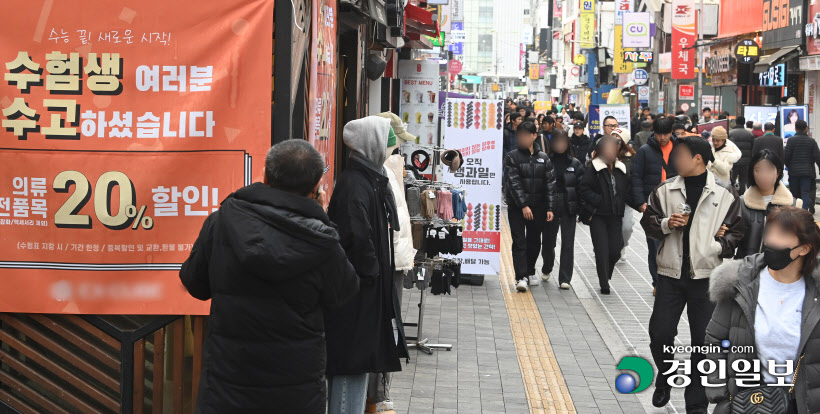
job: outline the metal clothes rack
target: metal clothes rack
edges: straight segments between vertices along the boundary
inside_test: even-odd
[[[427,286],[423,289],[421,289],[420,300],[418,306],[419,310],[418,323],[403,323],[403,326],[408,327],[417,327],[417,336],[409,336],[405,335],[408,343],[408,348],[416,348],[425,353],[432,355],[434,349],[444,349],[448,351],[452,350],[453,346],[452,344],[434,344],[428,343],[429,339],[423,336],[423,323],[425,304],[426,304]],[[428,262],[433,260],[427,259],[423,259],[419,262]]]

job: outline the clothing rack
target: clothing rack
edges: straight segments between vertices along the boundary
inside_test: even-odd
[[[420,295],[420,300],[418,306],[419,310],[418,323],[403,323],[403,326],[408,327],[417,327],[417,332],[416,336],[406,336],[408,348],[416,348],[425,353],[432,355],[434,349],[444,349],[448,351],[452,350],[453,346],[452,344],[432,344],[428,343],[428,338],[423,336],[423,324],[424,312],[426,301],[427,288],[421,290]],[[434,267],[436,262],[444,263],[447,259],[428,259],[422,258],[417,260],[418,263],[433,263]]]

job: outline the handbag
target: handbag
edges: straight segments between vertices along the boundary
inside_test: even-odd
[[[585,225],[589,226],[591,223],[593,217],[597,211],[597,208],[587,205],[585,202],[581,207],[578,213],[578,221]]]
[[[794,374],[791,386],[787,392],[781,387],[762,386],[743,390],[734,396],[730,395],[731,407],[731,413],[756,414],[774,414],[787,413],[792,397],[794,387],[801,363],[804,355],[799,358]]]

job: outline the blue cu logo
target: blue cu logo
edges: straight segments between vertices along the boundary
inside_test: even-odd
[[[652,383],[654,379],[654,371],[650,363],[645,358],[627,356],[623,358],[616,367],[620,370],[630,370],[636,373],[638,376],[637,380],[630,374],[625,373],[621,374],[616,378],[615,385],[617,390],[621,393],[627,394],[640,392],[648,388]]]

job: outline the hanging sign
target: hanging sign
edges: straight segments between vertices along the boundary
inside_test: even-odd
[[[644,85],[648,82],[649,76],[648,72],[646,70],[642,69],[637,69],[633,71],[633,78],[636,85],[640,86]]]
[[[456,173],[450,173],[448,169],[443,173],[444,181],[460,186],[466,193],[467,213],[461,222],[463,227],[463,252],[455,257],[462,263],[462,274],[499,274],[500,266],[500,228],[503,217],[501,197],[502,164],[504,101],[448,98],[445,123],[446,147],[459,150],[464,158],[464,162]]]
[[[192,298],[181,285],[178,272],[189,254],[207,216],[231,193],[254,180],[261,181],[265,156],[271,142],[270,90],[258,85],[270,85],[271,55],[257,50],[270,51],[274,0],[238,0],[229,6],[218,0],[181,1],[149,0],[128,4],[98,1],[66,0],[35,3],[25,0],[3,0],[4,13],[0,13],[0,110],[0,141],[0,287],[0,312],[106,314],[207,314],[210,304]]]
[[[753,40],[749,39],[745,39],[738,42],[738,43],[735,49],[735,53],[738,63],[745,64],[753,64],[758,62],[760,54],[760,49],[757,43]]]
[[[650,13],[646,12],[631,12],[623,14],[623,46],[629,48],[649,48],[651,43],[650,28]]]
[[[672,79],[693,79],[695,72],[695,59],[696,53],[693,47],[696,40],[696,29],[694,0],[673,0],[672,5]]]
[[[624,54],[624,62],[647,63],[652,63],[654,56],[654,52],[647,52],[625,51]]]

